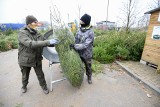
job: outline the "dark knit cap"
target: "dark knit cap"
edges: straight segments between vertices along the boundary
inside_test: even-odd
[[[80,20],[82,21],[87,25],[89,25],[91,20],[91,16],[87,14],[84,14],[81,18]]]
[[[33,23],[31,22],[39,21],[32,15],[28,15],[26,18],[26,23],[27,25]]]

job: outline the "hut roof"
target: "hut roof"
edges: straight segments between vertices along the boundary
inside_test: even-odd
[[[150,14],[157,11],[160,11],[160,7],[153,9],[144,13],[145,14]]]

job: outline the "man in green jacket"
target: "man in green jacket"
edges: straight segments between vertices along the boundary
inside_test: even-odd
[[[18,52],[18,61],[22,74],[22,89],[21,87],[22,93],[25,93],[27,90],[27,86],[29,78],[29,76],[31,68],[32,66],[34,69],[36,74],[39,81],[39,83],[42,88],[44,93],[47,94],[49,93],[44,75],[42,68],[42,62],[43,56],[42,58],[43,47],[48,46],[53,46],[56,44],[58,44],[58,40],[54,39],[49,40],[45,40],[45,39],[36,29],[39,25],[39,23],[37,19],[33,16],[32,15],[28,15],[26,18],[26,26],[19,31],[18,38],[19,43]]]

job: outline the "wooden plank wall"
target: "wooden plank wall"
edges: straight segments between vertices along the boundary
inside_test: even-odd
[[[160,11],[158,11],[153,13],[152,13],[150,17],[150,21],[149,24],[146,38],[144,47],[141,59],[147,62],[160,66],[159,63],[160,65],[160,40],[155,40],[151,38],[152,36],[152,34],[154,26],[160,26],[160,22],[158,22],[159,13]]]

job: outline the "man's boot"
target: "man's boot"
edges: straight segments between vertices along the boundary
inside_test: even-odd
[[[91,76],[88,76],[88,83],[91,84],[92,84],[92,81]]]
[[[50,93],[49,92],[49,91],[46,85],[44,85],[43,87],[42,85],[43,92],[46,94]]]
[[[26,93],[27,91],[27,87],[22,87],[21,90],[22,93]]]

